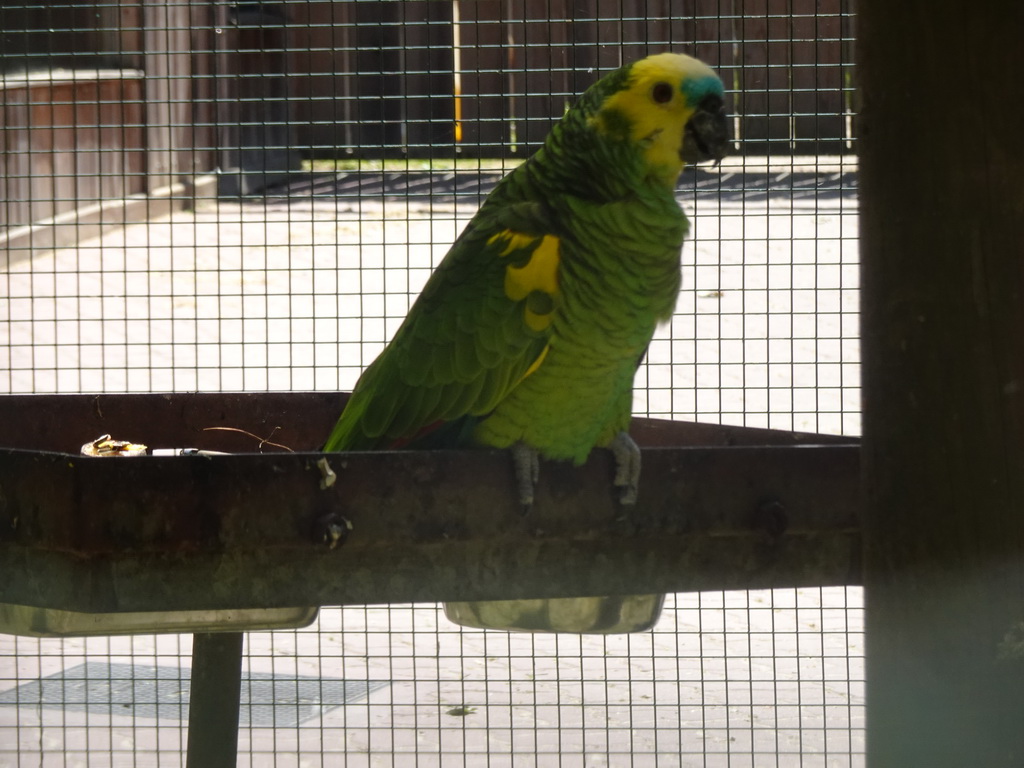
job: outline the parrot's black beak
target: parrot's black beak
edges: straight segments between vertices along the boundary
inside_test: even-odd
[[[685,163],[690,164],[711,160],[717,165],[726,154],[729,142],[728,119],[723,100],[718,95],[709,95],[703,99],[685,127],[683,144],[680,150],[680,157]]]

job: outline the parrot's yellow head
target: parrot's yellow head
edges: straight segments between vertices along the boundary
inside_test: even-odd
[[[591,125],[602,136],[614,141],[626,141],[639,148],[648,175],[674,187],[684,164],[708,160],[719,161],[724,157],[728,141],[727,117],[724,104],[724,89],[721,81],[711,68],[694,58],[682,54],[660,53],[627,65],[598,82],[592,89],[600,100],[589,118]]]

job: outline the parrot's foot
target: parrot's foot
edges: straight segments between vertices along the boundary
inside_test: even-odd
[[[511,446],[511,450],[515,472],[518,495],[523,514],[529,512],[533,504],[535,487],[539,477],[539,457],[537,451],[521,442],[517,442]]]
[[[620,503],[624,505],[633,505],[637,501],[641,464],[641,456],[640,449],[626,431],[620,431],[613,439],[608,446],[615,458],[616,469],[613,485],[620,490]]]

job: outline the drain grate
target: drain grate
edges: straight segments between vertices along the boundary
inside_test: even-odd
[[[0,693],[0,705],[35,706],[93,713],[161,719],[187,720],[190,685],[190,668],[181,668],[98,662],[89,662]],[[302,676],[283,676],[266,673],[242,673],[239,720],[241,725],[259,727],[285,727],[294,726],[337,707],[365,698],[373,691],[389,685],[388,681],[359,681]]]

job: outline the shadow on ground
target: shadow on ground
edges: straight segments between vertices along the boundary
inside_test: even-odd
[[[371,200],[390,202],[407,202],[422,205],[436,204],[478,206],[504,175],[501,171],[445,170],[441,171],[368,171],[312,172],[294,176],[286,183],[268,188],[262,200],[271,205],[282,205],[306,200],[331,199],[348,201]],[[855,200],[857,192],[855,170],[782,169],[766,167],[761,169],[739,168],[707,169],[697,168],[684,172],[678,190],[680,198],[714,198],[722,202],[806,201],[810,203],[835,202],[839,200]]]

